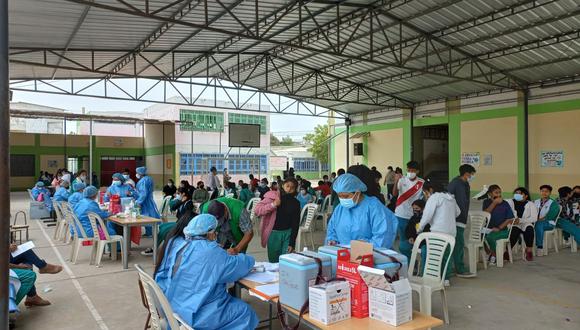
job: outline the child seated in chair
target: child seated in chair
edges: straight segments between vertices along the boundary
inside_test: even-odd
[[[518,219],[515,219],[512,209],[508,203],[502,198],[502,190],[498,185],[494,184],[489,186],[487,194],[488,198],[483,202],[483,210],[491,214],[488,227],[491,231],[486,235],[485,239],[489,248],[489,261],[492,265],[496,263],[496,244],[499,239],[507,239],[509,235],[509,225],[515,224],[519,223]],[[503,255],[504,260],[509,258],[507,250]]]
[[[535,232],[536,244],[537,249],[536,256],[543,256],[544,254],[543,248],[544,238],[544,231],[554,230],[555,222],[559,213],[559,206],[557,202],[550,198],[552,191],[552,186],[548,185],[542,185],[540,188],[540,192],[541,198],[535,201],[535,204],[538,211],[538,218],[534,228]]]

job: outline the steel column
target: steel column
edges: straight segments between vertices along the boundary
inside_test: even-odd
[[[524,187],[529,187],[529,129],[529,98],[529,89],[526,87],[523,91],[524,100],[523,98],[524,124]]]
[[[9,226],[10,220],[10,189],[9,184],[10,180],[9,143],[10,117],[9,105],[10,101],[9,78],[9,61],[8,4],[8,0],[0,0],[0,179],[4,184],[0,185],[0,328],[5,329],[9,328],[8,296],[9,268],[9,253],[10,230]]]
[[[89,139],[89,171],[88,176],[90,185],[94,185],[92,173],[93,173],[93,122],[91,118],[89,124],[89,127],[90,134]]]
[[[345,120],[346,130],[346,166],[345,170],[347,170],[349,166],[350,160],[350,129],[351,121],[350,116]]]

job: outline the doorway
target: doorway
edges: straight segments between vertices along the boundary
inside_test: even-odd
[[[425,179],[431,181],[437,191],[446,190],[449,179],[449,158],[448,154],[449,150],[448,135],[448,125],[434,125],[430,126],[415,127],[413,130],[413,158],[420,163],[421,176]]]

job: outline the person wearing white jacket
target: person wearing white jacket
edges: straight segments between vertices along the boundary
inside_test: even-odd
[[[448,193],[434,192],[433,186],[428,182],[426,182],[423,187],[423,193],[426,199],[426,203],[420,223],[418,232],[422,232],[426,225],[430,223],[430,231],[447,234],[455,237],[456,233],[456,225],[455,220],[461,212],[453,196]]]
[[[449,193],[434,192],[433,185],[429,182],[425,182],[423,186],[423,194],[426,200],[425,208],[424,208],[421,220],[419,224],[418,232],[422,232],[426,225],[430,224],[430,231],[447,234],[453,237],[456,237],[456,218],[460,215],[461,211],[456,202],[455,198]],[[445,286],[449,286],[449,279],[452,275],[451,272],[452,266],[448,265],[445,275]],[[426,262],[425,257],[427,253],[425,244],[422,248],[422,265]],[[448,256],[450,252],[448,248],[444,255],[444,260]]]
[[[538,210],[535,204],[529,200],[529,191],[523,187],[519,187],[514,190],[514,195],[513,199],[506,200],[512,209],[513,213],[516,217],[511,233],[510,240],[510,244],[512,248],[516,245],[521,235],[523,234],[525,245],[526,243],[526,260],[531,262],[533,258],[534,225],[538,218]]]

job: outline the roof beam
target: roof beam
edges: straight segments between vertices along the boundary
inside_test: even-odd
[[[163,22],[157,28],[140,42],[135,48],[120,59],[111,70],[111,74],[105,78],[110,78],[118,72],[119,72],[127,65],[136,59],[137,55],[141,53],[169,30],[174,24]],[[179,6],[179,8],[169,17],[179,20],[183,18],[198,6],[199,2],[192,5],[193,0],[187,0]],[[165,10],[167,6],[166,6],[161,9]]]

